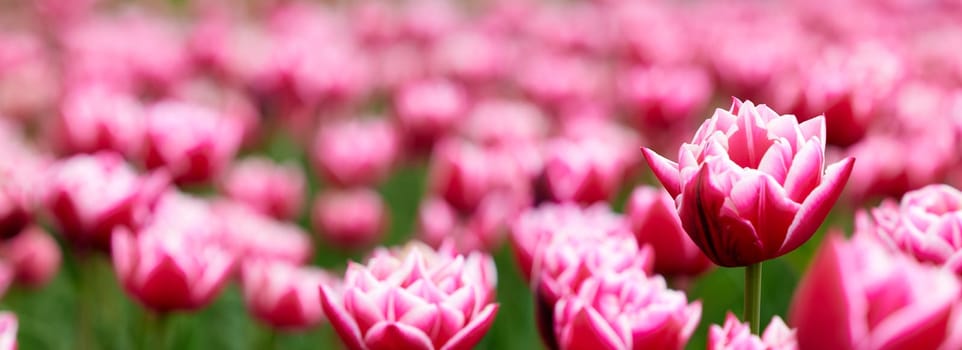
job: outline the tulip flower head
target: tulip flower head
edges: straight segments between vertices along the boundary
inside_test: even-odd
[[[716,264],[729,267],[750,265],[781,256],[797,248],[813,235],[837,200],[852,170],[854,159],[848,158],[825,168],[825,125],[822,116],[800,123],[791,115],[780,115],[766,106],[735,100],[729,111],[719,110],[701,126],[690,143],[686,143],[679,149],[679,162],[675,163],[658,155],[649,149],[644,150],[645,157],[658,179],[675,199],[683,227],[699,248]]]
[[[400,152],[399,137],[393,126],[387,121],[382,119],[356,120],[337,121],[321,127],[316,137],[313,147],[313,157],[315,169],[328,181],[339,186],[375,185],[388,175]]]
[[[796,338],[796,332],[788,327],[780,317],[776,315],[760,337],[752,334],[748,325],[740,322],[735,315],[729,312],[723,327],[712,325],[709,331],[708,350],[797,350],[798,346]]]
[[[245,300],[250,311],[255,317],[273,327],[286,330],[306,329],[316,325],[324,319],[318,291],[322,284],[332,285],[335,279],[317,268],[301,267],[280,262],[260,261],[251,261],[242,266],[242,278]]]
[[[365,266],[351,262],[345,274],[343,292],[337,292],[327,286],[321,285],[322,305],[329,320],[347,348],[351,350],[379,350],[396,349],[431,350],[472,348],[480,341],[492,324],[499,305],[492,302],[496,278],[493,260],[487,255],[476,253],[465,256],[442,251],[435,251],[423,245],[414,244],[397,251],[378,250]]]
[[[281,261],[297,265],[308,263],[312,255],[313,246],[310,238],[307,233],[298,226],[292,223],[283,222],[262,214],[244,205],[228,202],[215,203],[213,210],[223,224],[223,237],[220,241],[220,245],[232,252],[233,254],[246,260],[254,259],[258,260]]]
[[[40,227],[32,226],[9,240],[0,244],[0,259],[8,262],[15,273],[15,281],[30,287],[42,287],[54,277],[59,270],[62,258],[60,248],[54,239]]]
[[[357,189],[329,191],[321,194],[315,199],[312,211],[312,218],[313,226],[318,234],[326,241],[339,247],[354,249],[368,247],[380,241],[386,232],[388,221],[388,210],[379,193],[370,189],[361,188]]]
[[[69,94],[62,103],[60,114],[63,141],[65,150],[71,153],[87,153],[108,150],[131,156],[138,155],[142,149],[145,126],[145,117],[143,108],[134,97],[98,86],[81,88]]]
[[[155,104],[148,110],[145,163],[149,169],[166,168],[177,183],[197,183],[211,180],[227,167],[239,148],[243,131],[242,124],[238,119],[225,116],[203,106],[184,102],[166,101]]]
[[[627,203],[626,216],[639,245],[650,245],[654,251],[654,272],[667,276],[695,276],[708,270],[713,265],[711,262],[685,232],[675,210],[672,198],[663,190],[641,185],[633,191]]]
[[[0,350],[17,350],[17,340],[18,322],[16,316],[9,312],[0,313]]]
[[[297,218],[302,209],[306,187],[306,180],[301,169],[296,164],[276,164],[264,158],[249,158],[235,164],[222,183],[223,190],[228,197],[243,203],[264,214],[283,220]]]

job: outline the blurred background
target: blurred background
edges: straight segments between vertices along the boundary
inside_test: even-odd
[[[339,276],[349,260],[361,261],[372,247],[402,244],[416,237],[433,244],[452,238],[460,250],[488,250],[497,261],[499,316],[478,349],[540,349],[531,294],[505,238],[512,218],[525,208],[544,201],[607,202],[619,212],[636,185],[657,185],[641,158],[640,146],[671,156],[715,108],[728,108],[734,95],[804,119],[826,114],[830,159],[853,155],[859,160],[843,199],[824,226],[852,230],[852,210],[930,183],[962,181],[958,143],[962,111],[962,2],[945,0],[745,1],[653,1],[421,0],[399,1],[162,0],[140,1],[80,0],[10,0],[0,3],[0,112],[3,138],[0,186],[21,187],[23,178],[46,182],[44,172],[25,166],[30,162],[51,164],[72,155],[107,149],[119,152],[139,173],[160,168],[169,170],[178,189],[210,201],[226,198],[256,206],[263,193],[246,200],[243,188],[251,184],[238,169],[247,158],[288,166],[298,175],[267,183],[265,192],[282,191],[280,183],[304,183],[290,191],[303,202],[286,209],[256,208],[274,225],[293,222],[295,234],[310,238],[309,263]],[[56,240],[63,262],[41,283],[14,283],[0,302],[0,308],[18,315],[20,349],[142,349],[140,334],[145,311],[119,285],[109,254],[78,246],[63,235],[49,206],[38,199],[28,219]],[[197,311],[173,314],[168,344],[170,349],[339,349],[337,337],[326,323],[298,332],[275,331],[249,314],[241,284],[232,280],[213,302]],[[708,325],[722,323],[727,310],[742,310],[742,270],[715,268],[702,275],[672,278],[670,284],[704,305],[702,320],[687,348],[703,349]],[[824,234],[820,233],[797,251],[765,264],[762,320],[786,313],[794,288]],[[237,144],[209,157],[210,174],[181,169],[174,158],[190,149],[155,150],[154,157],[129,144],[163,144],[153,130],[175,136],[220,138],[236,129]],[[123,114],[154,113],[170,101],[202,107],[230,120],[205,131],[171,128],[118,121]],[[95,128],[110,142],[92,141]]]

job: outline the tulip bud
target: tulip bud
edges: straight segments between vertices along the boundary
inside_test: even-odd
[[[362,188],[349,190],[323,192],[315,199],[312,211],[312,221],[315,231],[326,241],[339,247],[351,249],[358,249],[370,246],[380,242],[386,231],[388,223],[388,213],[380,194],[372,190]]]
[[[596,139],[585,139],[578,141],[560,139],[549,143],[545,163],[545,177],[548,189],[555,201],[562,202],[570,201],[587,204],[609,200],[618,189],[627,171],[627,166],[619,156],[618,152],[612,149],[612,144]]]
[[[313,147],[314,168],[328,181],[338,186],[368,186],[376,184],[387,176],[398,157],[400,151],[398,136],[391,123],[381,119],[372,120],[351,120],[336,122],[321,127],[317,134]]]
[[[295,164],[276,164],[267,159],[258,157],[246,159],[235,164],[221,184],[224,192],[228,197],[245,204],[261,213],[282,220],[295,219],[300,215],[304,200],[304,194],[307,186],[302,170]]]
[[[16,283],[22,283],[30,287],[41,287],[47,284],[56,274],[60,268],[61,260],[60,248],[56,241],[40,227],[31,227],[0,245],[0,257],[11,265],[15,274]]]
[[[331,286],[335,279],[325,272],[316,268],[300,267],[279,262],[259,261],[251,261],[243,265],[242,272],[243,291],[248,308],[255,317],[273,327],[286,330],[308,329],[320,323],[324,318],[318,291],[322,284]]]
[[[214,205],[213,210],[223,224],[223,237],[220,241],[220,245],[245,260],[253,259],[285,262],[290,264],[301,265],[309,262],[312,254],[313,247],[310,237],[298,225],[277,221],[271,217],[265,216],[243,205],[227,202],[221,202]]]
[[[149,169],[166,168],[177,183],[195,183],[208,181],[214,178],[229,165],[239,148],[243,131],[241,123],[238,119],[225,116],[199,105],[184,102],[167,101],[154,104],[148,111],[145,164]]]
[[[626,214],[639,245],[650,245],[654,251],[655,260],[654,265],[654,272],[666,276],[697,276],[712,267],[711,262],[685,232],[676,212],[672,198],[664,191],[646,186],[640,186],[635,189],[629,198],[626,210]]]
[[[81,88],[68,94],[61,106],[59,116],[63,147],[69,153],[90,153],[107,150],[130,156],[140,155],[143,143],[145,128],[145,117],[143,108],[136,99],[126,94],[110,91],[101,85]]]
[[[467,109],[468,102],[464,92],[457,85],[445,80],[425,81],[413,83],[401,88],[395,98],[394,107],[401,129],[405,136],[417,149],[432,145],[449,132],[463,115]]]

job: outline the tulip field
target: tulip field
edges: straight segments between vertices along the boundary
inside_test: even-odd
[[[657,349],[756,350],[962,350],[962,3],[948,0],[689,0],[169,0],[17,0],[0,2],[0,350],[344,349],[349,350],[624,350]]]

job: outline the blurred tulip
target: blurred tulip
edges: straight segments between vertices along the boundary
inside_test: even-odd
[[[708,270],[713,266],[711,262],[685,232],[676,212],[672,198],[664,191],[647,186],[639,186],[634,190],[629,198],[625,212],[639,245],[650,245],[654,251],[654,272],[668,277],[681,276],[696,276]]]
[[[69,93],[62,103],[59,114],[63,140],[59,140],[67,153],[90,153],[107,150],[130,156],[139,156],[143,145],[145,129],[145,117],[143,108],[133,96],[111,91],[107,88],[99,86],[91,86]]]
[[[265,158],[257,157],[251,157],[235,163],[224,179],[220,184],[225,194],[232,199],[245,204],[263,214],[282,220],[296,219],[301,213],[307,188],[306,180],[300,167],[294,163],[277,164]]]
[[[34,213],[43,191],[47,184],[43,175],[47,170],[48,165],[46,160],[24,148],[18,144],[4,145],[0,144],[0,155],[5,161],[0,164],[0,237],[5,238],[11,237],[19,233],[33,221]],[[1,144],[11,140],[12,136],[0,132]]]
[[[382,119],[374,120],[350,120],[335,122],[321,127],[315,138],[312,151],[313,161],[316,170],[328,181],[338,186],[353,186],[374,185],[386,178],[398,158],[400,151],[398,135],[390,123]]]
[[[951,273],[919,265],[907,259],[889,254],[884,248],[867,236],[857,236],[848,243],[838,235],[832,235],[822,246],[815,256],[807,274],[801,280],[790,309],[790,323],[797,327],[798,349],[953,349],[959,347],[957,330],[952,324],[958,316],[959,282]]]
[[[167,176],[162,172],[156,172],[149,175],[139,175],[116,153],[102,152],[91,155],[79,155],[63,160],[56,164],[50,170],[48,186],[45,198],[46,206],[61,234],[76,244],[98,248],[104,248],[110,245],[110,236],[116,227],[133,227],[145,219],[149,206],[155,202],[167,186]]]
[[[13,266],[1,260],[0,261],[0,299],[4,296],[9,288],[13,283],[16,277],[16,272]]]
[[[547,136],[550,130],[550,124],[543,112],[536,106],[523,100],[495,99],[481,101],[475,105],[466,121],[462,125],[465,133],[472,139],[485,146],[491,146],[508,147],[542,142]]]
[[[599,67],[587,60],[575,55],[547,54],[537,54],[525,60],[517,71],[520,73],[515,76],[517,83],[527,96],[548,111],[557,112],[571,105],[593,100],[599,98],[599,93],[602,89],[603,81]]]
[[[705,108],[713,92],[711,77],[702,68],[681,66],[677,67],[667,66],[663,67],[656,66],[651,68],[637,68],[627,71],[619,84],[622,103],[630,112],[631,118],[638,130],[646,134],[656,134],[674,126],[686,126],[691,122],[694,116]]]
[[[15,281],[31,287],[41,287],[47,284],[57,273],[61,264],[61,254],[59,245],[49,234],[39,227],[33,226],[9,240],[0,244],[0,258],[10,264],[15,274]]]
[[[447,202],[460,213],[469,213],[475,210],[486,195],[491,190],[494,176],[489,153],[482,148],[469,142],[457,140],[445,140],[436,146],[432,155],[429,172],[429,189]]]
[[[2,312],[0,315],[0,350],[17,350],[17,340],[18,322],[16,317],[13,313],[7,312]]]
[[[648,277],[639,271],[629,271],[621,274],[609,273],[595,275],[584,282],[576,294],[570,294],[562,298],[554,309],[554,328],[561,350],[586,349],[683,349],[701,319],[702,304],[698,301],[689,304],[684,293],[667,289],[664,279],[660,277]]]
[[[429,146],[452,130],[452,129],[467,110],[468,102],[464,92],[458,85],[446,80],[428,80],[411,83],[401,88],[397,93],[394,100],[394,111],[399,121],[400,128],[406,138],[417,148],[423,148]]]
[[[322,306],[329,320],[347,348],[352,350],[413,349],[431,350],[438,349],[468,349],[477,345],[491,326],[499,306],[493,302],[494,281],[494,263],[490,256],[477,253],[469,255],[451,255],[418,245],[411,245],[402,250],[392,252],[382,251],[376,252],[366,265],[350,264],[345,274],[343,292],[339,293],[327,286],[321,285]]]
[[[962,273],[962,241],[957,237],[962,227],[962,192],[947,185],[930,185],[920,189],[906,193],[898,203],[890,199],[868,212],[859,212],[856,217],[856,232],[873,236],[890,248],[903,252],[921,262],[947,266],[958,273]]]
[[[365,248],[380,242],[386,233],[389,213],[379,193],[373,190],[364,188],[345,190],[333,190],[319,194],[315,199],[312,211],[312,224],[317,234],[324,240],[338,247],[352,249]]]
[[[145,164],[150,169],[162,168],[167,169],[177,183],[195,183],[209,181],[214,178],[229,165],[239,148],[243,131],[239,121],[202,106],[185,102],[165,101],[154,105],[148,110]]]
[[[547,145],[544,175],[548,190],[555,201],[562,202],[570,201],[587,204],[609,200],[614,196],[626,174],[628,165],[623,162],[617,151],[612,149],[611,144],[599,139],[586,139],[575,141],[560,139],[555,139]]]
[[[486,252],[496,252],[503,242],[506,234],[506,227],[513,213],[519,209],[519,205],[506,196],[498,195],[488,195],[482,202],[476,211],[467,217],[462,217],[443,199],[433,197],[423,200],[420,206],[417,219],[418,231],[418,238],[432,247],[439,247],[452,241],[458,251],[463,252],[481,251]]]
[[[820,116],[800,124],[791,114],[781,116],[766,106],[735,100],[730,111],[718,109],[713,116],[702,125],[690,143],[685,143],[680,150],[679,163],[675,163],[645,148],[644,154],[656,176],[678,203],[678,212],[685,230],[696,244],[716,264],[729,267],[750,265],[781,256],[797,248],[811,237],[822,223],[839,196],[852,170],[854,159],[848,158],[825,168],[825,121]]]
[[[250,312],[261,321],[273,327],[284,330],[308,329],[319,324],[324,318],[318,291],[322,284],[331,286],[335,279],[320,269],[291,265],[284,263],[261,261],[252,261],[242,265],[242,278],[245,301]]]
[[[182,310],[195,310],[203,307],[211,302],[224,285],[233,267],[233,257],[226,251],[216,245],[207,242],[196,235],[206,229],[201,227],[190,227],[182,223],[169,223],[165,221],[159,221],[141,228],[135,234],[125,228],[117,228],[112,236],[112,255],[115,272],[121,284],[129,294],[147,308],[160,313]]]
[[[723,327],[712,325],[709,331],[708,350],[797,350],[798,346],[795,331],[789,328],[780,317],[775,316],[761,336],[751,334],[749,325],[740,322],[735,315],[729,312]]]
[[[434,52],[435,63],[439,70],[463,82],[469,87],[477,88],[491,82],[503,72],[504,48],[497,44],[497,39],[491,35],[472,31],[463,31],[446,35]]]
[[[313,245],[308,233],[295,224],[278,221],[255,211],[244,205],[227,202],[219,202],[214,204],[213,211],[223,223],[223,237],[220,241],[221,245],[243,260],[248,260],[252,259],[285,262],[290,264],[299,265],[308,263],[312,255]]]

